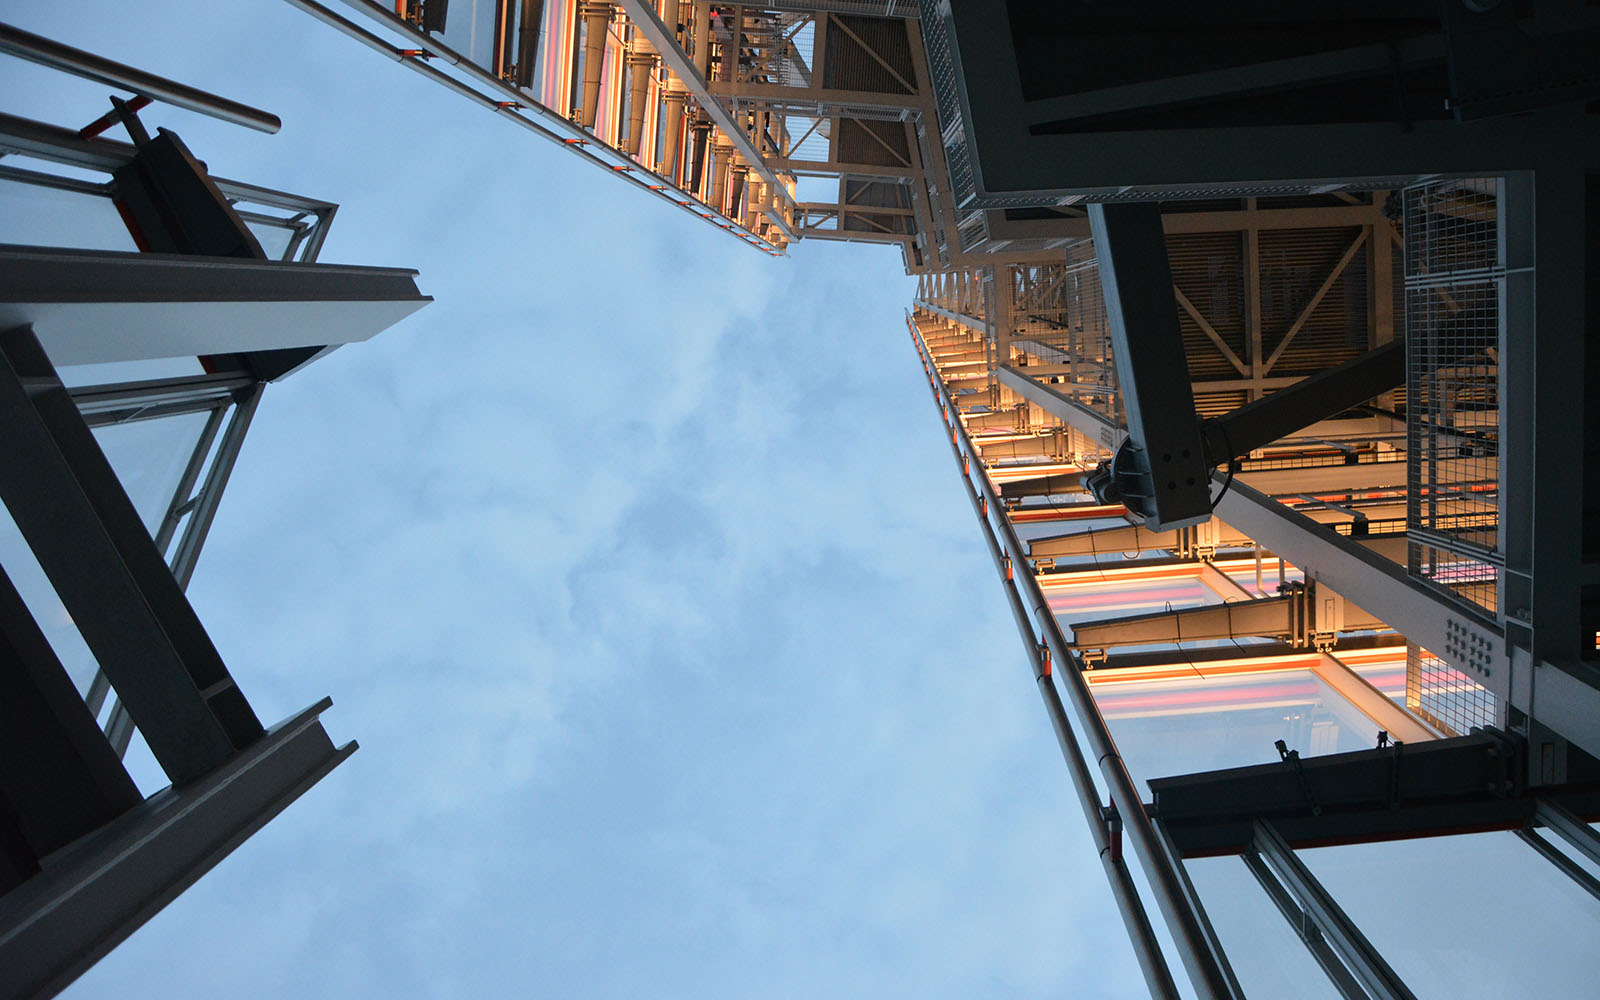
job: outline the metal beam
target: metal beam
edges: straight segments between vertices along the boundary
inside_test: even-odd
[[[1415,995],[1282,838],[1269,822],[1256,821],[1253,846],[1282,882],[1304,912],[1316,925],[1320,933],[1340,956],[1349,970],[1375,1000],[1416,1000]]]
[[[1314,584],[1307,584],[1303,591],[1297,590],[1277,597],[1259,598],[1113,618],[1071,623],[1075,648],[1100,650],[1127,645],[1145,645],[1252,637],[1285,638],[1309,647],[1315,636],[1343,631],[1360,631],[1383,627],[1383,622],[1345,602],[1340,621],[1326,622],[1319,619],[1320,603]]]
[[[6,807],[0,814],[0,896],[28,873],[38,871],[39,861],[144,800],[109,747],[84,699],[80,696],[25,603],[0,566],[0,800]]]
[[[1488,727],[1468,735],[1308,758],[1289,752],[1284,761],[1149,780],[1154,803],[1185,858],[1237,854],[1251,846],[1254,821],[1265,819],[1294,847],[1312,847],[1452,835],[1491,830],[1515,830],[1533,822],[1538,798],[1555,799],[1579,817],[1600,817],[1600,787],[1591,780],[1529,789],[1526,781],[1527,741]]]
[[[1306,945],[1312,956],[1344,1000],[1370,1000],[1369,995],[1337,956],[1313,919],[1288,892],[1254,849],[1242,853],[1242,860],[1273,903]]]
[[[1490,651],[1484,662],[1451,659],[1453,664],[1501,698],[1509,697],[1509,672],[1491,653],[1504,642],[1499,627],[1413,580],[1402,567],[1376,555],[1354,541],[1236,480],[1218,503],[1217,515],[1302,569],[1308,579],[1314,579],[1365,608],[1381,608],[1387,623],[1416,643],[1444,657],[1464,645],[1457,635],[1478,637],[1465,644],[1476,648],[1485,643]],[[1361,470],[1362,466],[1343,467],[1346,472]],[[1595,717],[1600,717],[1600,702],[1596,703]]]
[[[196,503],[171,561],[172,572],[179,586],[186,589],[192,577],[200,551],[212,525],[223,494],[264,389],[264,384],[259,382],[238,394],[231,418],[197,498]]]
[[[269,730],[261,740],[200,780],[167,788],[51,859],[49,868],[0,899],[0,968],[6,969],[0,997],[17,998],[55,995],[120,943],[357,749],[354,741],[335,748],[317,718],[332,702],[326,698]]]
[[[675,35],[659,17],[655,4],[642,0],[617,0],[633,24],[661,58],[670,71],[694,97],[698,106],[711,119],[749,165],[775,190],[787,190],[742,126],[736,122],[725,105],[711,93],[710,86],[689,57],[678,44]],[[781,221],[779,225],[791,241],[798,237]]]
[[[317,347],[366,340],[433,301],[416,290],[415,270],[79,250],[0,245],[0,330],[30,324],[56,365],[247,352],[289,347]]]
[[[115,88],[123,89],[182,108],[270,134],[278,132],[283,124],[276,115],[55,41],[0,22],[0,51],[24,59]]]
[[[1097,443],[1106,450],[1114,450],[1127,437],[1127,432],[1114,424],[1105,416],[1090,409],[1057,388],[1040,382],[1011,365],[1001,365],[996,370],[996,377],[1000,384]]]
[[[116,476],[38,344],[25,327],[0,334],[0,421],[8,430],[0,439],[0,495],[97,661],[140,726],[155,757],[174,781],[187,781],[203,774],[261,735],[261,727],[165,563]]]
[[[1319,653],[1318,664],[1311,668],[1313,673],[1393,739],[1412,744],[1440,738],[1440,734],[1380,691],[1332,652]]]
[[[1143,466],[1126,472],[1147,484],[1150,493],[1136,498],[1138,509],[1153,529],[1164,530],[1206,521],[1211,512],[1203,444],[1197,419],[1159,206],[1153,203],[1094,204],[1088,206],[1098,268],[1130,441],[1119,447],[1118,459]]]

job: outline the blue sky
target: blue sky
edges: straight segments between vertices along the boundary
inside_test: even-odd
[[[370,53],[285,4],[36,5],[5,0],[5,21],[273,110],[285,128],[268,137],[168,109],[145,120],[175,128],[215,173],[340,202],[324,261],[416,267],[433,306],[369,343],[346,348],[267,392],[190,591],[191,597],[258,713],[276,720],[330,693],[329,732],[362,750],[87,974],[67,996],[953,997],[1135,994],[1140,985],[965,500],[900,316],[914,292],[894,249],[809,243],[774,261]],[[97,88],[58,88],[50,76],[7,68],[15,109],[70,124],[100,113]]]

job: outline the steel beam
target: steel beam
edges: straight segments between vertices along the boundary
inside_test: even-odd
[[[1333,652],[1324,651],[1319,654],[1318,663],[1310,669],[1314,674],[1392,738],[1411,745],[1442,737],[1436,731],[1379,690],[1345,663]]]
[[[164,561],[93,436],[31,333],[24,327],[0,334],[0,421],[8,430],[0,439],[0,495],[99,664],[138,723],[156,759],[175,782],[189,780],[203,774],[261,735],[261,727]]]
[[[967,314],[935,304],[925,300],[917,299],[914,304],[918,308],[968,329],[982,338],[986,333],[986,326],[983,320]]]
[[[1341,958],[1349,970],[1374,1000],[1416,1000],[1415,995],[1282,838],[1269,822],[1256,821],[1252,847],[1260,854],[1306,915]]]
[[[111,87],[126,90],[182,108],[270,134],[280,131],[282,122],[276,115],[55,41],[0,22],[0,51]]]
[[[1281,596],[1238,601],[1092,621],[1070,623],[1076,648],[1104,650],[1118,646],[1232,639],[1242,637],[1262,637],[1288,639],[1309,647],[1316,635],[1383,628],[1384,622],[1345,602],[1341,621],[1330,622],[1319,620],[1320,601],[1314,585],[1308,583],[1303,591],[1297,590]]]
[[[335,748],[317,718],[332,703],[327,698],[269,730],[264,738],[197,782],[167,788],[53,858],[46,870],[0,899],[0,996],[8,1000],[54,994],[67,986],[356,750],[354,741]]]
[[[0,896],[38,869],[40,861],[144,800],[105,740],[90,709],[72,683],[21,596],[0,567],[0,800],[6,807],[0,811]]]
[[[414,270],[28,247],[0,245],[0,330],[30,324],[56,365],[245,352],[348,343],[367,339],[433,301],[417,292]]]
[[[652,47],[670,71],[694,97],[697,105],[718,127],[721,132],[751,167],[775,190],[788,191],[741,124],[737,122],[722,101],[712,95],[709,84],[690,58],[678,44],[675,34],[660,18],[655,5],[647,0],[617,0],[629,19]],[[779,221],[779,227],[791,241],[798,238],[785,222]]]
[[[1090,409],[1057,388],[1040,382],[1021,370],[1008,364],[997,367],[995,375],[1000,384],[1097,443],[1106,450],[1114,450],[1127,436],[1127,432],[1114,424],[1105,416]]]
[[[1327,418],[1331,418],[1406,383],[1404,340],[1393,340],[1352,360],[1324,370],[1206,423],[1206,441],[1209,459],[1217,463],[1253,452]]]
[[[1571,782],[1530,789],[1526,781],[1527,742],[1489,727],[1466,736],[1310,757],[1290,753],[1280,762],[1149,780],[1155,806],[1185,858],[1238,854],[1251,845],[1255,820],[1268,820],[1287,842],[1298,848],[1454,835],[1491,830],[1516,830],[1535,822],[1538,799],[1555,799],[1576,816],[1600,817],[1600,773],[1585,756],[1570,756]]]
[[[1314,959],[1344,1000],[1371,1000],[1370,996],[1340,960],[1310,915],[1284,887],[1254,849],[1248,849],[1242,855],[1242,860],[1276,907],[1305,944]]]
[[[1174,529],[1207,520],[1211,512],[1204,448],[1197,418],[1163,228],[1158,204],[1093,204],[1088,206],[1097,262],[1118,376],[1118,386],[1131,440],[1118,448],[1118,461],[1141,464],[1142,468],[1126,470],[1148,483],[1150,495],[1133,498],[1152,529]]]
[[[1383,609],[1384,621],[1420,646],[1438,654],[1500,699],[1531,713],[1592,755],[1600,756],[1600,736],[1591,721],[1600,717],[1600,692],[1567,672],[1551,666],[1522,666],[1537,673],[1537,685],[1513,681],[1513,668],[1519,665],[1507,654],[1502,627],[1413,579],[1400,566],[1236,480],[1218,504],[1217,515],[1257,540],[1261,545],[1301,567],[1308,579],[1315,579],[1363,607]]]
[[[200,551],[212,525],[222,496],[264,390],[264,384],[259,382],[238,393],[231,418],[213,459],[171,563],[172,572],[179,586],[186,589],[192,577]]]

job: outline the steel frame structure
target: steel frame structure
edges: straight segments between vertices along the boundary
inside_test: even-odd
[[[356,750],[355,742],[335,747],[318,718],[332,703],[325,698],[275,726],[263,726],[184,595],[267,382],[285,377],[343,343],[364,339],[425,304],[409,270],[330,266],[316,262],[337,207],[331,203],[211,176],[174,133],[149,134],[137,113],[158,100],[270,132],[278,127],[272,114],[0,24],[0,50],[133,93],[112,99],[113,112],[77,131],[0,113],[0,183],[113,201],[140,253],[76,246],[69,218],[47,247],[0,244],[0,497],[9,512],[7,545],[25,543],[32,557],[0,570],[0,984],[0,997],[36,997],[57,993]],[[182,419],[193,423],[176,483],[149,520],[138,510],[96,435],[125,426]],[[171,784],[146,796],[121,761],[138,734]],[[75,681],[44,622],[52,609],[87,649],[92,672]],[[103,364],[124,381],[66,386],[59,368]],[[128,129],[131,146],[100,134],[116,123]],[[149,378],[150,364],[200,372]],[[81,178],[82,170],[110,175],[103,183]],[[280,243],[270,256],[259,241],[265,235]]]

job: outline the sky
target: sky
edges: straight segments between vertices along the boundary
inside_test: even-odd
[[[902,321],[915,290],[893,248],[807,242],[774,260],[430,84],[283,3],[0,3],[0,20],[274,111],[285,126],[271,137],[166,108],[143,117],[176,130],[214,173],[340,203],[322,261],[413,267],[434,304],[370,342],[347,347],[267,390],[188,594],[262,719],[280,719],[328,694],[328,732],[362,749],[80,979],[67,997],[933,997],[1134,996],[1141,986]],[[7,65],[7,109],[70,125],[100,114],[104,94]]]
[[[68,998],[193,996],[673,998],[1141,996],[1145,993],[903,324],[914,289],[894,249],[807,241],[774,260],[381,58],[283,2],[0,3],[0,20],[277,112],[285,127],[271,137],[166,108],[144,113],[147,124],[173,127],[216,174],[339,202],[323,262],[413,267],[434,304],[368,343],[348,346],[267,390],[188,594],[262,719],[278,720],[329,694],[328,732],[362,749],[68,989]],[[1385,954],[1423,995],[1584,996],[1600,972],[1585,943],[1594,905],[1521,850],[1463,838],[1306,859],[1382,945],[1444,915],[1531,904],[1535,916],[1496,928],[1503,949],[1483,949],[1448,929]],[[1315,968],[1232,859],[1189,865],[1252,997],[1318,996]],[[0,59],[5,109],[71,125],[99,115],[104,92]],[[1507,962],[1544,944],[1568,962]]]

